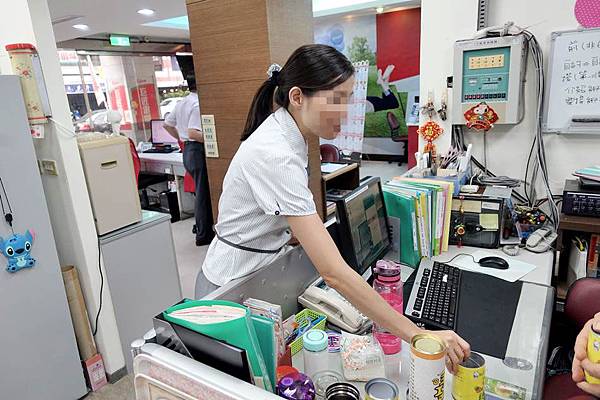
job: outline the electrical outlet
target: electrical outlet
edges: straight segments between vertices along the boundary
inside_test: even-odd
[[[41,168],[44,174],[58,176],[58,171],[57,164],[55,160],[41,160]]]

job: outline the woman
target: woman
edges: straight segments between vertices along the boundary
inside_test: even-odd
[[[340,131],[340,120],[346,117],[346,111],[354,83],[354,68],[347,58],[332,47],[321,45],[305,45],[296,50],[281,69],[274,65],[269,70],[270,77],[258,90],[251,106],[242,138],[243,142],[233,159],[223,182],[223,191],[220,199],[218,221],[215,227],[216,235],[210,246],[197,282],[196,296],[201,297],[237,278],[242,277],[271,262],[279,256],[294,234],[327,284],[339,292],[363,313],[407,342],[421,330],[409,320],[396,312],[355,272],[345,262],[317,214],[313,198],[308,186],[308,168],[307,141],[312,137],[334,139]],[[452,370],[469,352],[469,345],[452,331],[435,332],[447,343],[449,350],[448,365]],[[273,101],[279,107],[273,113]]]

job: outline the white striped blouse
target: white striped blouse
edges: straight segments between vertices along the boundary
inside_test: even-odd
[[[231,243],[254,249],[269,250],[282,249],[276,254],[257,253],[232,247],[215,237],[208,250],[202,269],[204,274],[209,281],[216,285],[222,286],[234,279],[242,277],[271,262],[280,255],[292,235],[285,216],[302,216],[316,214],[316,208],[308,183],[308,147],[294,120],[285,108],[280,108],[266,119],[247,140],[243,142],[231,162],[223,183],[223,190],[220,198],[218,219],[215,229],[219,236]]]

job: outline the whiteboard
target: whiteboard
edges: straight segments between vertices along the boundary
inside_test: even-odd
[[[549,73],[543,118],[543,131],[553,133],[576,134],[600,134],[600,29],[552,32],[552,44],[548,71]]]

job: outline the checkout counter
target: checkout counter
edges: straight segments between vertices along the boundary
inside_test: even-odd
[[[554,259],[552,253],[537,254],[522,252],[516,259],[533,264],[536,268],[521,279],[522,287],[504,360],[483,354],[486,362],[486,377],[524,388],[523,399],[538,399],[542,397],[554,291],[550,284]],[[151,396],[167,388],[180,396],[172,398],[221,400],[230,399],[279,399],[281,398],[183,355],[153,343],[138,340],[132,344],[137,399],[158,399]],[[308,286],[318,283],[320,277],[302,247],[294,247],[271,264],[254,273],[220,288],[206,298],[232,301],[240,304],[248,298],[254,298],[281,305],[284,319],[300,311],[298,298]],[[400,399],[406,398],[410,360],[410,344],[403,343],[401,353],[385,357],[386,377],[396,383],[400,390]],[[473,253],[479,249],[467,247],[458,248],[451,246],[450,251],[437,258],[443,261],[450,260],[455,253]],[[417,271],[407,266],[402,268],[402,280],[406,283],[406,292]],[[338,353],[330,353],[330,369],[341,373],[341,361]],[[452,399],[452,375],[446,374],[445,399]],[[293,366],[300,370],[304,367],[301,352],[293,357]],[[494,326],[481,326],[481,330],[488,330],[490,335],[494,335]],[[330,231],[335,229],[335,220],[330,220],[326,225]],[[369,268],[362,276],[367,280],[372,276]],[[362,391],[364,396],[364,384],[352,382]],[[388,253],[384,258],[394,259],[394,253]]]
[[[544,254],[523,254],[536,263],[537,268],[523,279],[523,286],[507,350],[507,357],[503,360],[484,355],[487,367],[486,376],[524,388],[527,392],[525,399],[541,399],[543,387],[554,291],[548,282],[543,282],[537,276],[546,276],[552,267],[550,253]],[[164,347],[152,343],[138,344],[134,365],[134,373],[172,384],[184,393],[195,393],[191,398],[202,399],[281,399],[274,395]],[[227,285],[212,294],[209,298],[234,301],[240,303],[249,297],[258,298],[281,305],[285,317],[299,311],[298,296],[319,276],[302,248],[298,247],[289,251],[275,262],[231,285]],[[386,376],[397,384],[401,391],[400,399],[405,399],[408,382],[409,345],[404,342],[400,355],[386,356]],[[452,375],[447,374],[446,387],[446,399],[451,399]],[[402,272],[402,280],[407,281],[415,271],[407,266]],[[298,353],[293,360],[294,366],[302,370],[302,353]],[[139,384],[136,377],[136,389],[143,391],[143,376]],[[462,247],[461,252],[471,252],[478,249]],[[481,327],[489,330],[493,336],[493,327]],[[337,370],[341,373],[341,365],[338,360]],[[151,399],[137,395],[139,399]],[[367,272],[364,277],[368,278],[371,273]]]

